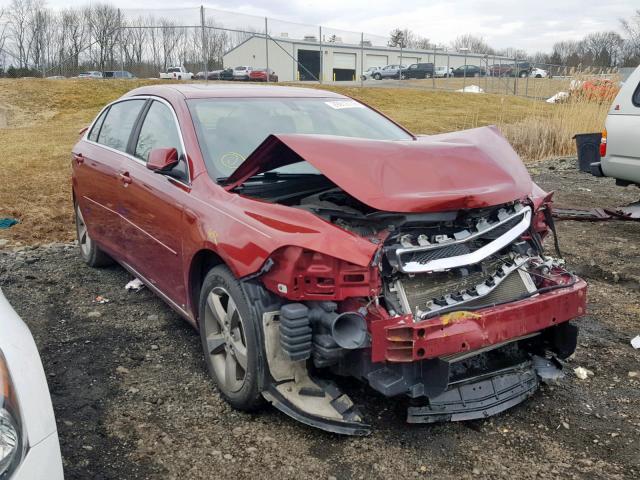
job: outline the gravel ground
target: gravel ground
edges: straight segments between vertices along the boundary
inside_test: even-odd
[[[565,221],[559,223],[560,240],[569,264],[590,282],[589,314],[580,321],[579,349],[567,364],[568,376],[559,387],[543,387],[529,401],[501,415],[480,421],[430,426],[405,425],[403,401],[386,399],[360,386],[349,386],[348,393],[361,405],[374,429],[367,438],[344,438],[314,430],[294,422],[270,407],[252,415],[233,411],[219,398],[206,373],[197,333],[147,290],[131,293],[123,288],[131,277],[120,267],[96,270],[83,265],[73,245],[8,248],[0,251],[0,283],[7,297],[30,327],[42,354],[56,414],[67,479],[214,478],[391,478],[431,477],[444,478],[640,478],[640,351],[633,350],[628,341],[640,332],[640,223],[624,222],[584,223]],[[557,190],[558,206],[603,206],[624,204],[640,197],[640,190],[615,187],[611,179],[597,179],[575,171],[572,160],[557,160],[532,167],[532,173],[544,189]],[[595,374],[581,381],[571,371],[581,365]],[[106,303],[95,302],[98,295],[110,300]]]

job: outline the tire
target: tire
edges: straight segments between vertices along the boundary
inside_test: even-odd
[[[250,306],[241,284],[226,266],[220,265],[212,269],[205,277],[200,295],[198,323],[203,350],[208,370],[222,397],[234,408],[243,411],[253,411],[265,403],[261,394],[264,387],[267,369],[260,325],[261,320]]]
[[[477,78],[478,77],[480,77],[480,73],[476,72],[473,76]]]
[[[542,75],[540,74],[536,74],[535,78],[542,78]]]
[[[528,73],[529,72],[524,71],[522,72],[520,72],[520,78],[524,78],[527,77]]]
[[[74,210],[75,214],[76,232],[81,256],[85,263],[91,267],[98,268],[111,265],[115,262],[111,257],[99,248],[89,235],[87,227],[79,206],[76,202]]]
[[[381,74],[377,73],[375,74],[374,74],[373,78],[376,80],[381,80],[382,78]]]

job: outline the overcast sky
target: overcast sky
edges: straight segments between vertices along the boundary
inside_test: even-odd
[[[395,27],[408,28],[438,44],[447,44],[459,34],[470,33],[481,35],[491,45],[498,48],[513,47],[525,49],[531,53],[538,50],[549,50],[554,42],[565,39],[578,39],[588,33],[601,30],[612,30],[620,32],[619,18],[629,18],[640,5],[640,0],[505,0],[499,1],[477,0],[319,0],[236,0],[236,1],[204,3],[215,8],[297,22],[385,35]],[[108,2],[122,8],[172,8],[176,6],[199,6],[200,2],[177,2],[173,0],[113,0]],[[57,8],[88,4],[87,0],[48,0],[47,5]],[[10,0],[0,0],[0,5],[10,4]]]

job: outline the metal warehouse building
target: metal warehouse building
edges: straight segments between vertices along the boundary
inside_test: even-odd
[[[224,54],[223,63],[225,68],[232,68],[236,66],[248,66],[259,68],[270,67],[278,76],[280,81],[290,81],[299,80],[350,81],[359,79],[362,72],[371,67],[380,67],[391,64],[408,65],[421,62],[432,62],[438,66],[458,67],[465,64],[483,66],[494,63],[494,57],[470,53],[447,52],[442,50],[417,50],[388,47],[368,46],[366,40],[363,46],[339,43],[324,43],[317,41],[314,37],[303,40],[270,37],[268,42],[264,36],[256,35],[247,39]]]

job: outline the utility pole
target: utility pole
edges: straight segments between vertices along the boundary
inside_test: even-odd
[[[269,43],[268,24],[268,20],[266,16],[265,19],[265,44],[266,66],[266,80],[267,84],[270,80],[269,59]]]
[[[320,67],[319,76],[318,80],[321,85],[323,81],[323,75],[324,71],[323,66],[323,52],[322,45],[323,41],[322,34],[322,28],[323,27],[319,26],[319,45],[320,57],[319,65]]]
[[[360,64],[361,70],[360,81],[361,87],[363,86],[364,78],[364,68],[363,70],[364,62],[364,34],[365,33],[361,32],[361,47]]]
[[[200,9],[201,31],[203,63],[204,75],[205,79],[205,83],[208,84],[208,57],[206,37],[205,22],[205,14],[204,7],[205,6],[201,5]]]

